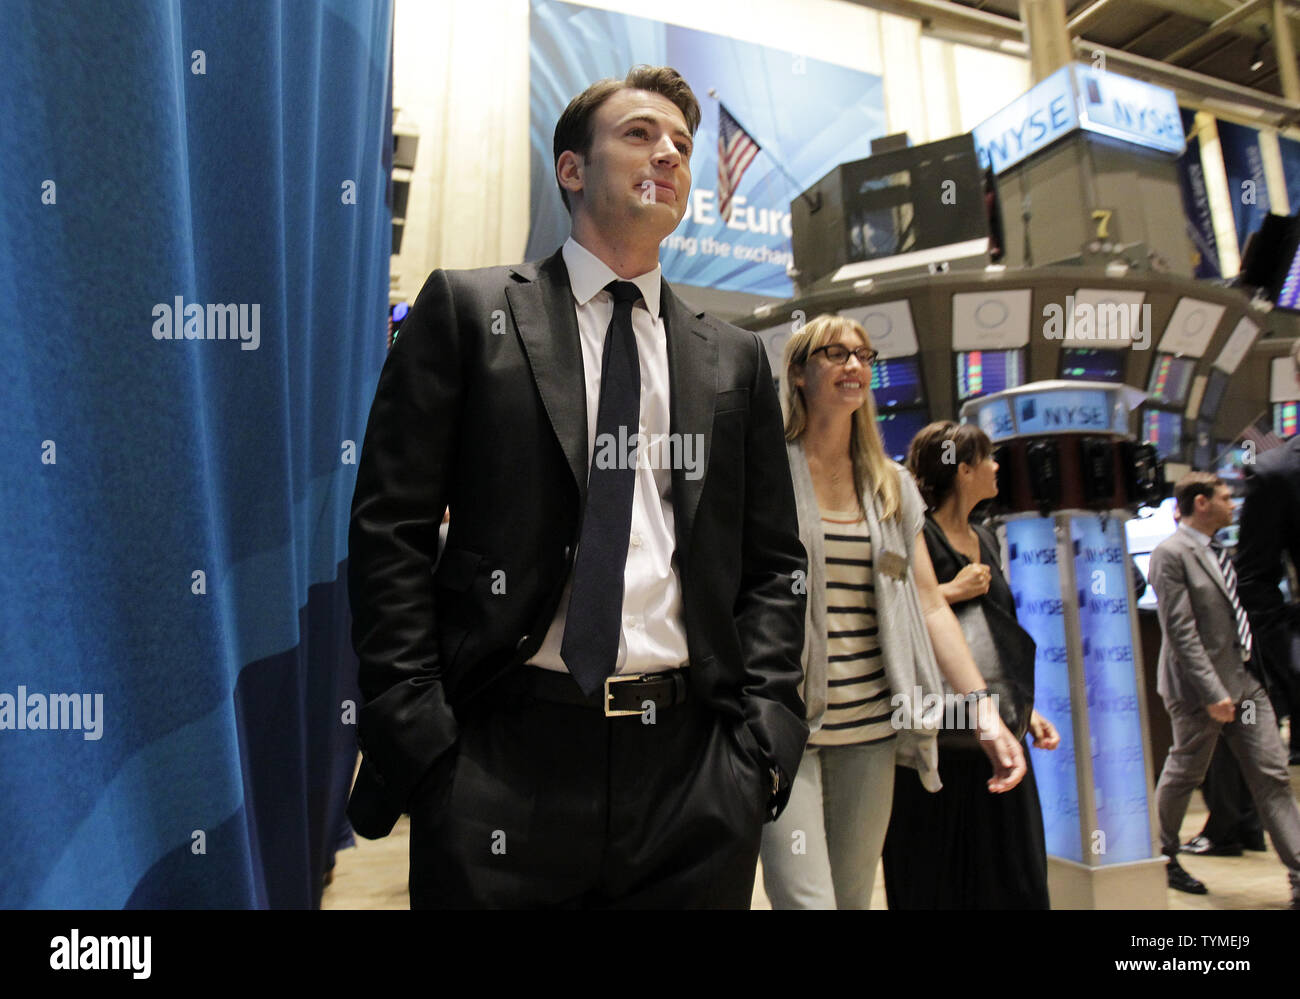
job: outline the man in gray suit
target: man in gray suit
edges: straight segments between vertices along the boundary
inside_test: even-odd
[[[1253,638],[1237,593],[1236,575],[1224,551],[1211,539],[1232,521],[1231,490],[1212,473],[1190,472],[1176,484],[1174,492],[1180,515],[1179,528],[1152,553],[1149,578],[1156,591],[1163,638],[1158,671],[1158,689],[1171,718],[1174,739],[1156,789],[1163,852],[1168,856],[1169,887],[1196,894],[1206,894],[1207,888],[1178,864],[1180,829],[1192,791],[1204,780],[1220,731],[1240,765],[1263,824],[1289,873],[1293,908],[1300,908],[1300,820],[1273,709],[1252,661]]]

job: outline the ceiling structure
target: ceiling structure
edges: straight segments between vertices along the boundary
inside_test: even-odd
[[[1277,124],[1300,124],[1300,102],[1284,99],[1273,28],[1274,0],[1065,0],[1067,26],[1078,59],[1091,62],[1097,52],[1105,53],[1107,69],[1156,82],[1209,106]],[[1026,52],[1020,0],[851,0],[861,5],[917,19],[932,35],[1013,52]],[[1300,38],[1300,4],[1288,0],[1284,4],[1293,38]]]

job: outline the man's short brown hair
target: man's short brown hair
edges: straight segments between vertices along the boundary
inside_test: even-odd
[[[1219,486],[1224,485],[1223,479],[1214,473],[1203,471],[1192,471],[1182,477],[1174,486],[1174,493],[1180,516],[1184,518],[1194,515],[1196,497],[1203,495],[1212,500]]]
[[[690,134],[694,137],[701,118],[700,107],[690,87],[674,68],[639,65],[632,68],[624,80],[606,79],[596,82],[571,100],[556,125],[553,141],[553,161],[556,166],[561,154],[567,150],[575,152],[586,160],[590,155],[594,137],[594,116],[599,107],[610,97],[623,89],[639,89],[659,94],[665,97],[681,110]],[[571,209],[567,192],[556,177],[566,209]]]

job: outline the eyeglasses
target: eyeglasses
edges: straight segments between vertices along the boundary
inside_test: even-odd
[[[828,361],[835,364],[846,365],[850,355],[855,356],[863,367],[870,367],[878,357],[878,352],[864,346],[851,351],[841,344],[829,344],[810,352],[814,355],[820,352],[825,352]]]

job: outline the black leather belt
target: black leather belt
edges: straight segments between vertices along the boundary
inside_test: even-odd
[[[591,695],[585,695],[570,674],[534,667],[525,667],[528,674],[526,689],[536,698],[556,703],[584,706],[602,710],[606,717],[640,716],[647,710],[647,702],[652,703],[656,711],[686,702],[688,683],[686,667],[656,673],[617,675],[607,677],[602,688]]]

